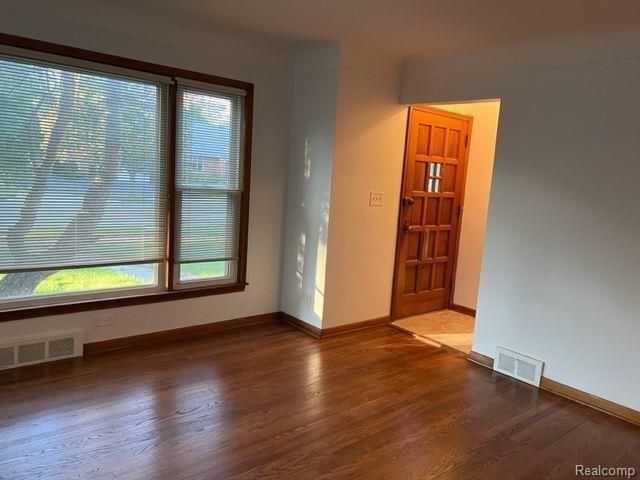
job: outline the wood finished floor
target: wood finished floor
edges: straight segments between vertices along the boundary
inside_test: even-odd
[[[517,479],[574,478],[574,464],[640,467],[640,429],[617,419],[493,373],[452,354],[420,342],[399,331],[383,326],[320,341],[280,323],[238,329],[201,339],[101,355],[0,374],[0,479],[50,479],[294,479]]]

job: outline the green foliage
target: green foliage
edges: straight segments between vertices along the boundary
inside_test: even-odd
[[[108,111],[106,103],[106,88],[117,88],[122,109],[122,166],[131,174],[153,170],[152,162],[157,158],[158,132],[158,87],[150,84],[78,72],[73,74],[74,82],[73,112],[64,133],[54,167],[55,174],[89,181],[97,174],[105,155],[106,118]],[[20,185],[28,185],[35,167],[39,165],[46,151],[48,140],[59,113],[62,91],[61,70],[45,65],[31,65],[17,61],[0,59],[0,153],[0,181]]]
[[[201,279],[221,277],[225,275],[225,262],[203,262],[199,263],[190,263],[181,265],[180,269],[181,277],[191,279]]]
[[[96,267],[92,268],[72,269],[61,270],[52,274],[41,282],[34,291],[35,295],[67,294],[78,292],[86,292],[100,290],[141,286],[148,285],[149,281],[132,274],[126,273],[120,270],[107,267]],[[183,279],[203,279],[223,277],[226,273],[225,262],[202,262],[181,265],[181,275]],[[0,280],[6,275],[0,274]]]
[[[38,113],[55,102],[55,98],[49,94],[46,73],[35,67],[19,63],[9,62],[0,59],[0,153],[0,180],[5,186],[19,181],[15,174],[16,170],[22,165],[32,166],[41,160],[41,151],[40,144],[44,141],[45,132],[39,125]]]
[[[72,269],[59,271],[43,280],[35,289],[35,294],[49,294],[79,292],[115,288],[131,287],[140,285],[141,283],[137,277],[120,272],[102,268],[90,268],[88,269]]]
[[[114,270],[102,267],[95,268],[73,269],[61,270],[51,275],[38,284],[34,292],[35,295],[59,294],[129,287],[139,286],[147,284],[138,277]],[[4,275],[0,274],[0,281]]]

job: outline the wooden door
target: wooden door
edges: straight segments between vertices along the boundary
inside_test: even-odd
[[[465,178],[468,146],[472,118],[431,108],[411,107],[409,113],[409,118],[405,152],[405,160],[398,232],[392,315],[396,318],[419,314],[449,307],[454,275]]]

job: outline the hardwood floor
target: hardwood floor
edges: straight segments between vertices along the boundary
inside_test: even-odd
[[[574,478],[574,464],[640,467],[640,429],[617,419],[493,373],[455,355],[424,344],[399,331],[383,326],[318,341],[288,326],[275,323],[232,330],[206,338],[141,349],[113,352],[0,374],[0,479],[112,479],[327,479],[350,478],[381,479],[515,479]]]

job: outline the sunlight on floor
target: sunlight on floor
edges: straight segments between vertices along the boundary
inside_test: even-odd
[[[443,310],[405,318],[394,321],[393,325],[408,333],[413,334],[436,344],[454,349],[467,354],[470,353],[473,342],[474,318],[451,310]]]

